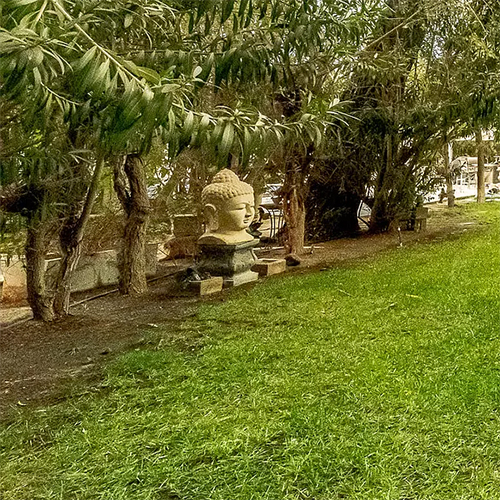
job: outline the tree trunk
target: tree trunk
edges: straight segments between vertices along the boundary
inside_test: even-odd
[[[71,279],[80,259],[81,254],[82,240],[78,240],[77,231],[78,225],[78,221],[71,216],[61,230],[59,239],[62,256],[55,288],[54,307],[55,314],[60,318],[69,314],[69,310],[71,289]]]
[[[47,229],[43,223],[35,223],[31,220],[27,229],[27,238],[25,250],[26,262],[26,274],[28,302],[32,310],[34,320],[51,321],[54,319],[53,304],[52,298],[48,295],[46,287],[45,259],[47,254],[48,245],[50,241]]]
[[[387,196],[387,191],[383,184],[380,188],[375,190],[374,197],[374,202],[371,211],[369,233],[378,233],[388,231],[391,221],[387,213],[387,207],[388,203]]]
[[[299,255],[304,253],[305,224],[305,208],[306,188],[303,176],[302,170],[298,165],[292,164],[286,169],[284,182],[282,190],[283,194],[283,204],[284,218],[286,222],[285,250],[289,253],[297,254]]]
[[[392,168],[392,160],[393,156],[392,145],[392,137],[388,134],[386,137],[386,146],[385,150],[386,156],[378,175],[377,179],[377,183],[374,190],[374,200],[371,212],[370,221],[370,226],[369,231],[372,233],[384,232],[388,230],[391,222],[391,217],[389,216],[388,209],[389,201],[388,197],[390,185],[389,181]]]
[[[482,133],[481,129],[477,129],[475,134],[476,138],[477,152],[478,159],[477,170],[477,203],[484,203],[486,198],[485,197],[485,160],[484,143],[482,139]]]
[[[121,293],[137,295],[147,292],[145,251],[146,239],[146,231],[151,209],[147,189],[146,179],[142,161],[138,155],[126,155],[123,159],[115,164],[114,181],[115,190],[117,194],[125,213],[125,221],[121,247],[118,258],[118,263],[120,275],[120,283],[119,288]]]
[[[80,214],[76,213],[80,211],[76,205],[73,208],[74,212],[68,217],[60,231],[59,238],[62,255],[60,266],[55,286],[54,307],[54,311],[57,317],[63,317],[69,314],[71,287],[71,279],[80,259],[82,248],[83,234],[91,214],[98,190],[104,163],[104,158],[99,157],[96,162],[92,180],[86,194],[85,200]]]
[[[443,150],[444,160],[444,174],[446,185],[447,200],[447,204],[448,208],[453,208],[455,205],[455,198],[454,194],[453,185],[452,173],[450,169],[450,165],[449,144],[445,143]]]

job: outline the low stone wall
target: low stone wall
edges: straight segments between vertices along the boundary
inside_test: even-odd
[[[12,259],[7,263],[7,259],[1,259],[0,265],[2,270],[4,280],[3,287],[2,300],[14,303],[22,302],[27,299],[26,286],[26,275],[24,261],[19,259]]]
[[[88,291],[99,287],[118,284],[119,275],[117,263],[117,250],[108,250],[82,256],[72,278],[72,292]],[[26,275],[24,261],[18,260],[13,262],[8,266],[2,262],[4,278],[4,296],[10,301],[26,300]],[[146,245],[146,277],[153,277],[157,271],[157,259],[158,243]],[[60,258],[46,259],[46,267],[48,282],[55,279],[59,266]]]
[[[109,250],[107,251],[101,251],[91,255],[85,255],[81,256],[78,266],[75,270],[72,279],[72,284],[71,288],[72,292],[86,291],[91,289],[118,283],[118,272],[116,254],[116,250]],[[53,282],[56,278],[59,267],[60,258],[46,260],[46,271],[49,282]]]

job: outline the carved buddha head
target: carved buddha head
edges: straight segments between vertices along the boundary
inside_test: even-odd
[[[202,203],[208,231],[200,240],[207,242],[211,239],[214,243],[231,244],[253,240],[252,236],[245,231],[250,225],[255,215],[253,189],[250,185],[242,181],[231,170],[225,169],[214,176],[212,183],[205,187],[202,192]]]

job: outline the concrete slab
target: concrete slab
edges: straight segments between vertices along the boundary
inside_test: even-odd
[[[285,272],[286,268],[286,263],[285,259],[259,259],[252,267],[252,271],[257,272],[260,277],[268,276]]]
[[[189,288],[195,291],[199,296],[203,296],[208,295],[222,291],[224,281],[222,277],[214,277],[199,281],[191,281],[189,284]]]

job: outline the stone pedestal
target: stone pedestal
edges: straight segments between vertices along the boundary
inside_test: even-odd
[[[251,271],[251,268],[257,260],[253,250],[258,244],[258,239],[246,242],[232,245],[222,244],[207,244],[199,243],[199,254],[197,262],[197,269],[202,273],[206,272],[213,276],[222,276],[224,280],[224,287],[237,286],[249,282],[258,280],[258,273]]]

